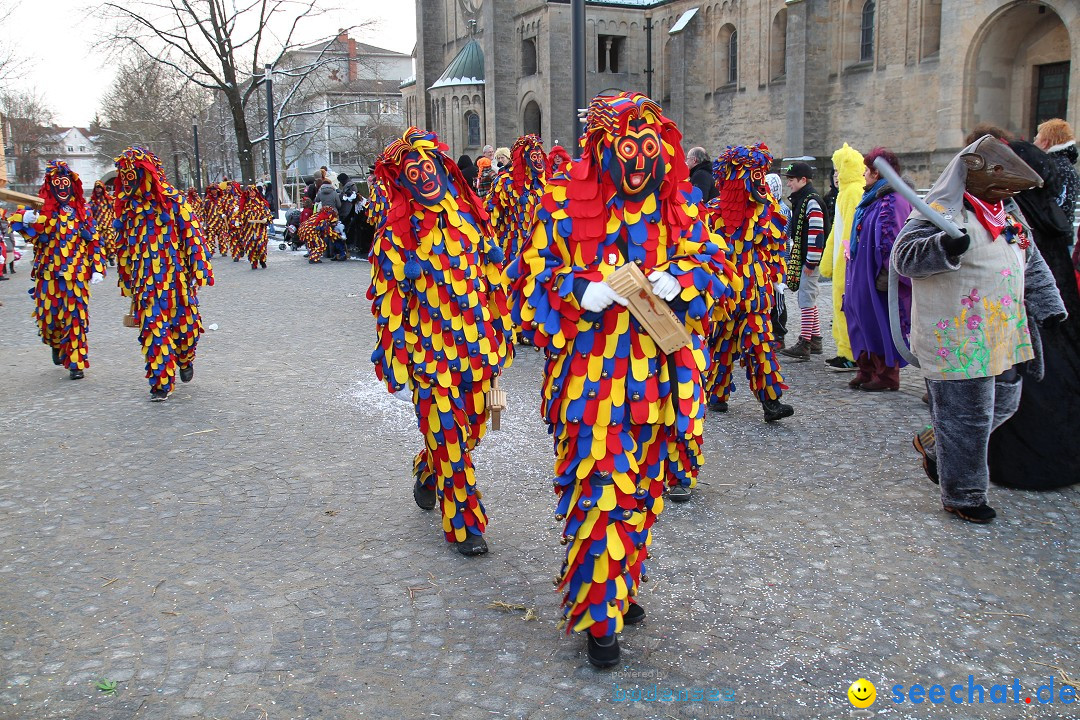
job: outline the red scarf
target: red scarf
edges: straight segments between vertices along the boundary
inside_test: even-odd
[[[1006,224],[1006,219],[1003,201],[992,203],[985,202],[965,192],[964,197],[971,205],[979,222],[990,234],[992,240],[996,239],[1002,232]]]

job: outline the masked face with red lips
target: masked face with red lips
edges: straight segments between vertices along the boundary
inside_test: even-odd
[[[60,174],[55,176],[51,179],[50,186],[51,191],[57,202],[61,205],[66,205],[70,203],[72,199],[72,185],[70,176],[64,174]]]
[[[625,135],[616,138],[613,145],[614,151],[610,171],[616,186],[616,191],[619,196],[629,199],[637,199],[652,193],[658,188],[665,174],[665,167],[661,152],[660,140],[655,129],[642,119],[631,120]]]
[[[416,201],[426,206],[438,205],[446,194],[449,186],[447,175],[441,163],[431,155],[414,150],[404,156],[403,170],[400,177],[402,183]]]
[[[533,148],[529,154],[528,158],[534,174],[536,176],[540,176],[544,174],[546,169],[546,160],[542,151],[538,148]]]

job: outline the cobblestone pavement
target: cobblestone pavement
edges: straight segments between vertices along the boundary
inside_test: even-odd
[[[691,504],[668,507],[659,521],[642,601],[649,618],[623,634],[624,662],[615,672],[597,672],[584,659],[583,640],[557,631],[558,597],[551,584],[562,554],[550,480],[553,450],[537,412],[541,356],[522,351],[503,382],[512,402],[499,433],[490,433],[476,457],[490,519],[488,556],[464,559],[441,539],[435,514],[418,511],[410,497],[410,462],[420,440],[411,411],[377,385],[369,359],[374,327],[364,296],[368,267],[361,261],[311,267],[297,254],[272,252],[269,270],[253,272],[244,263],[216,263],[217,285],[202,292],[204,323],[218,325],[200,341],[195,379],[163,404],[150,404],[134,331],[120,325],[124,304],[108,279],[91,300],[90,369],[78,383],[52,364],[30,321],[27,263],[0,294],[0,718],[216,718],[238,720],[389,718],[838,718],[860,716],[845,699],[847,686],[861,676],[878,685],[878,700],[866,715],[893,718],[1076,718],[1075,706],[1024,704],[1038,686],[1080,676],[1077,646],[1077,490],[1038,494],[992,489],[998,521],[978,528],[947,515],[916,462],[909,438],[928,421],[915,373],[905,370],[902,392],[874,395],[846,390],[848,376],[825,373],[820,359],[785,367],[796,417],[768,426],[741,382],[728,414],[709,416],[701,486]],[[892,685],[965,684],[970,674],[981,685],[1021,683],[1020,704],[950,706],[891,702]],[[688,697],[672,703],[617,699],[655,687]],[[691,688],[715,691],[721,700],[692,700]],[[102,678],[117,682],[114,695],[95,688]]]

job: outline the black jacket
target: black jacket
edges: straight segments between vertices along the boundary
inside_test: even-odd
[[[706,160],[690,168],[690,182],[701,191],[702,197],[702,202],[706,203],[718,195],[715,185],[712,172],[712,161]]]

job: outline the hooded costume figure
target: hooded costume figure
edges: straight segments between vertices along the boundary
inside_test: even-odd
[[[202,205],[196,211],[196,215],[199,219],[204,232],[206,247],[207,257],[212,258],[216,252],[224,256],[228,254],[228,221],[225,195],[222,189],[222,184],[212,184],[207,187]]]
[[[654,524],[663,507],[666,485],[694,485],[701,460],[701,441],[705,403],[702,381],[710,361],[701,337],[708,336],[715,303],[731,311],[737,279],[719,238],[711,235],[699,217],[698,193],[690,184],[679,131],[654,102],[638,92],[596,97],[589,107],[581,141],[581,159],[549,181],[538,209],[532,240],[508,273],[513,282],[514,318],[529,341],[546,351],[541,413],[555,439],[554,489],[559,498],[556,518],[566,522],[562,540],[568,551],[555,585],[562,590],[567,630],[588,632],[588,658],[602,668],[620,661],[616,633],[645,614],[634,602]],[[635,262],[691,333],[692,344],[665,355],[604,280],[615,268]]]
[[[103,252],[107,261],[110,266],[115,264],[116,252],[116,233],[113,227],[114,213],[114,198],[108,191],[103,182],[99,180],[94,183],[90,203],[96,229],[98,233]]]
[[[548,162],[547,173],[547,178],[552,178],[556,173],[568,171],[572,163],[572,158],[565,148],[557,144],[552,146],[547,158]]]
[[[242,242],[249,262],[253,270],[266,267],[268,235],[268,224],[273,218],[268,202],[261,192],[254,186],[250,186],[245,189],[240,202],[239,211],[242,229],[244,233]]]
[[[912,279],[911,347],[917,356],[929,391],[933,432],[918,434],[913,442],[924,458],[924,468],[933,481],[939,482],[944,509],[970,522],[987,523],[997,515],[987,503],[988,481],[987,450],[990,434],[1016,411],[1022,390],[1018,366],[1027,364],[1029,377],[1042,379],[1041,350],[1036,324],[1057,325],[1067,316],[1053,278],[1032,238],[1032,230],[1012,198],[1019,191],[1042,185],[1042,179],[1005,144],[988,134],[965,148],[947,166],[925,199],[929,206],[967,231],[961,238],[952,238],[915,210],[895,242],[892,258],[896,271]]]
[[[489,214],[491,225],[498,238],[507,263],[515,261],[531,234],[532,220],[544,189],[546,165],[547,161],[540,138],[535,135],[524,135],[516,141],[511,151],[510,171],[498,175],[486,199],[486,208]]]
[[[444,536],[465,556],[488,552],[484,536],[487,518],[476,483],[471,453],[485,434],[488,412],[484,397],[511,358],[506,294],[500,278],[503,255],[488,225],[486,212],[435,134],[411,127],[379,156],[375,168],[375,243],[371,254],[372,282],[368,294],[376,321],[377,339],[372,358],[377,376],[395,396],[412,402],[425,445],[414,461],[414,501],[427,511],[440,502]]]
[[[846,143],[832,155],[832,163],[837,172],[838,188],[833,219],[819,265],[821,277],[832,278],[832,298],[833,310],[832,333],[837,349],[837,358],[847,361],[843,364],[835,358],[827,363],[831,369],[843,371],[854,369],[854,357],[848,335],[847,321],[843,309],[847,262],[849,257],[854,213],[863,195],[864,184],[863,173],[865,168],[862,154]]]
[[[1048,490],[1080,482],[1080,456],[1073,445],[1080,434],[1080,298],[1068,252],[1072,234],[1071,220],[1056,202],[1063,184],[1059,166],[1050,155],[1028,142],[1014,141],[1009,146],[1044,179],[1043,187],[1023,191],[1015,198],[1032,230],[1035,243],[1051,271],[1069,317],[1056,327],[1043,327],[1040,332],[1045,370],[1043,381],[1024,383],[1019,407],[1015,414],[993,432],[990,439],[989,454],[990,481],[996,484],[1032,490]]]
[[[706,386],[709,409],[726,413],[729,395],[733,389],[732,374],[736,361],[744,364],[749,387],[762,405],[766,423],[794,415],[793,407],[779,402],[785,387],[776,356],[770,317],[774,301],[774,284],[781,282],[785,273],[782,256],[785,240],[786,216],[770,191],[765,177],[774,158],[765,144],[749,146],[728,147],[713,165],[713,181],[719,195],[706,204],[709,229],[725,239],[733,263],[743,282],[737,307],[725,318],[717,317],[709,343],[713,361]],[[717,312],[722,316],[728,312],[721,306]]]
[[[308,264],[320,264],[329,244],[335,241],[339,226],[343,232],[343,228],[333,207],[324,207],[311,215],[300,223],[298,230],[298,238],[308,249]]]
[[[34,283],[29,292],[35,303],[33,314],[42,342],[52,348],[52,363],[68,368],[70,379],[81,379],[89,366],[87,333],[89,329],[88,306],[91,285],[101,282],[106,272],[104,255],[91,213],[85,203],[81,179],[64,161],[53,160],[47,164],[43,183],[38,193],[44,202],[40,213],[22,206],[8,218],[12,229],[25,237],[33,246],[33,262],[30,276]]]
[[[146,376],[149,380],[152,401],[166,401],[173,388],[176,375],[184,382],[191,381],[198,340],[202,330],[197,293],[199,286],[214,284],[212,269],[207,258],[202,231],[183,194],[169,184],[155,154],[141,148],[130,147],[115,160],[116,227],[118,232],[118,259],[124,294],[132,299],[133,313],[140,327],[139,339],[146,362]]]

